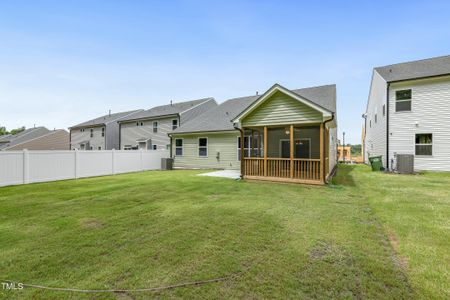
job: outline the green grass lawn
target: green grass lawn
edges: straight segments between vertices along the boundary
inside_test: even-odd
[[[184,287],[160,292],[85,294],[41,290],[29,288],[19,291],[0,291],[0,297],[11,299],[36,298],[50,299],[71,298],[119,299],[174,298],[216,299],[227,298],[344,298],[371,299],[449,298],[450,240],[450,174],[428,174],[417,176],[405,176],[371,173],[366,166],[341,166],[333,185],[320,187],[260,182],[245,182],[226,179],[195,176],[201,171],[156,171],[86,179],[0,188],[0,281],[6,280],[57,287],[88,289],[127,289],[164,286],[177,283],[233,276],[226,281],[197,286]]]

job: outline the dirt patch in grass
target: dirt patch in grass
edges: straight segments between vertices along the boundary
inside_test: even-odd
[[[81,227],[87,229],[99,229],[104,227],[105,225],[102,221],[95,219],[84,219],[80,221],[80,223]]]
[[[390,232],[387,232],[387,236],[391,246],[395,253],[395,254],[394,258],[396,263],[405,271],[409,270],[408,269],[408,263],[407,259],[403,256],[399,255],[399,251],[398,250],[399,246],[399,242],[397,238],[394,233]]]

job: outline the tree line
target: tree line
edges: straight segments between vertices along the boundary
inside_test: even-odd
[[[25,126],[20,127],[15,129],[13,129],[9,131],[4,126],[0,126],[0,136],[10,134],[14,135],[23,131],[26,129]]]

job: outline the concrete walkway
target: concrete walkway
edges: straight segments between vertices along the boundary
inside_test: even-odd
[[[218,170],[220,171],[216,171],[200,174],[197,175],[201,176],[205,176],[220,177],[234,179],[239,179],[240,177],[240,172],[237,170]]]

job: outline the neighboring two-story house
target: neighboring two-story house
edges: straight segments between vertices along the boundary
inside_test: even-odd
[[[184,123],[217,106],[217,104],[213,97],[201,99],[176,103],[155,107],[145,111],[140,112],[119,120],[120,132],[120,149],[127,150],[134,150],[143,149],[147,150],[170,149],[170,140],[168,133],[174,130]]]
[[[110,114],[78,124],[69,128],[70,132],[70,149],[87,150],[107,150],[118,149],[120,148],[119,139],[119,130],[120,132],[118,121],[126,117],[130,117],[144,110],[135,110],[131,111]]]
[[[364,153],[365,161],[368,162],[368,158],[374,156],[382,156],[384,167],[391,170],[395,169],[397,156],[401,154],[414,154],[414,170],[450,171],[450,56],[439,57],[379,67],[373,70],[372,79],[366,111],[363,116],[365,120],[365,138]]]

